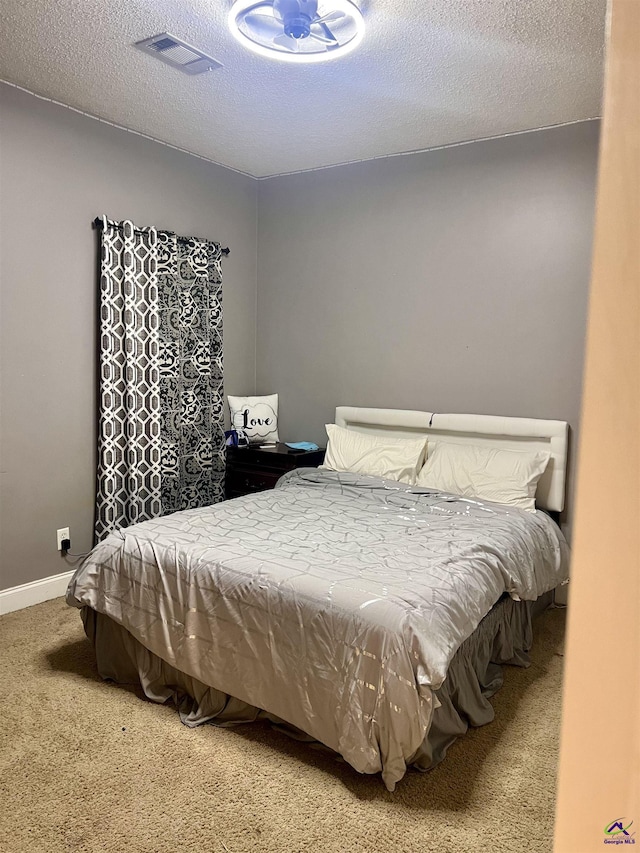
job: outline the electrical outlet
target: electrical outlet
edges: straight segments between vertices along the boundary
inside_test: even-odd
[[[62,528],[57,530],[57,547],[58,551],[62,551],[62,542],[66,539],[70,540],[70,535],[69,528]]]

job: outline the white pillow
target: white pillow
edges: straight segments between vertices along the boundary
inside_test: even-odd
[[[242,429],[251,444],[262,444],[278,442],[278,394],[263,396],[252,396],[242,397],[228,395],[231,424],[234,429]]]
[[[415,439],[398,438],[365,434],[346,429],[333,424],[327,424],[326,429],[329,440],[322,468],[339,471],[346,471],[392,479],[411,485],[415,484],[417,473],[424,461],[427,445],[427,437],[423,436]]]
[[[417,477],[417,485],[466,497],[475,497],[535,512],[535,494],[538,481],[544,472],[551,456],[550,452],[516,451],[438,441],[430,443],[428,460]]]

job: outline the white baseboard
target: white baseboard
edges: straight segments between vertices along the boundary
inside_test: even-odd
[[[73,570],[0,591],[0,615],[28,607],[64,595],[70,579],[74,573]]]

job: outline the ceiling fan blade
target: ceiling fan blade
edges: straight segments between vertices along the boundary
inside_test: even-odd
[[[328,42],[327,40],[315,37],[312,32],[309,37],[309,39],[323,46],[325,50],[329,50],[329,48],[336,45],[332,42]],[[313,52],[319,52],[318,50]]]
[[[334,21],[346,16],[344,12],[337,10],[314,20],[313,23],[322,23]]]
[[[322,39],[328,43],[338,43],[338,39],[334,35],[327,25],[323,22],[315,21],[312,25],[318,24],[324,35],[314,32],[310,33],[319,40],[323,40]]]
[[[316,33],[312,31],[308,37],[312,39],[317,42],[327,45],[332,45],[337,44],[337,40],[335,38],[329,39],[322,35]]]
[[[282,26],[277,20],[270,16],[253,13],[245,16],[244,21],[248,27],[256,32],[260,32],[264,34],[274,35],[282,33]]]
[[[286,49],[292,52],[298,52],[299,49],[297,40],[289,36],[284,33],[273,39],[273,44]]]

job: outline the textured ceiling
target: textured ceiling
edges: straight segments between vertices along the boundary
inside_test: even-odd
[[[364,0],[360,4],[368,31],[355,53],[327,64],[300,66],[269,61],[244,50],[227,32],[228,0],[5,0],[0,13],[0,78],[57,101],[258,177],[428,148],[595,117],[600,113],[606,0]],[[133,42],[166,30],[222,61],[224,68],[194,77],[188,76],[131,47]]]

